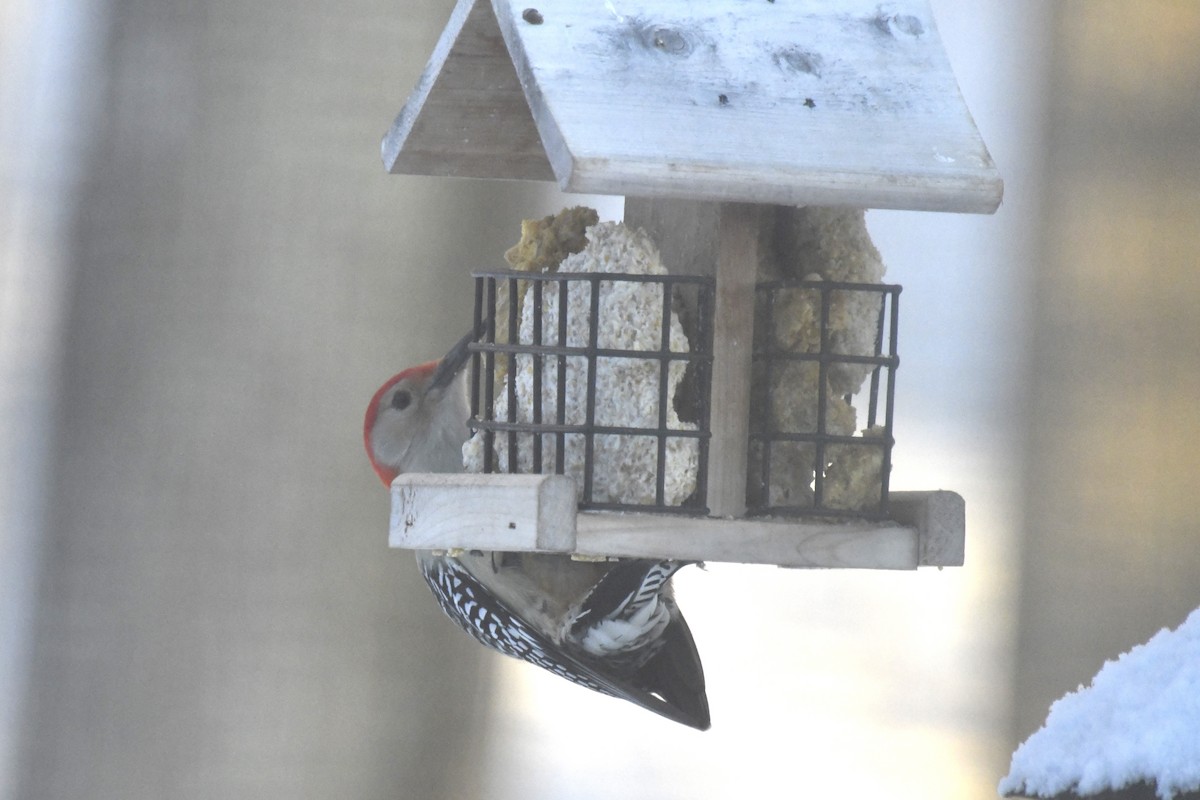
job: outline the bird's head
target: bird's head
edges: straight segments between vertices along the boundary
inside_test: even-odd
[[[467,421],[470,415],[462,372],[469,357],[467,347],[472,337],[466,337],[443,358],[406,369],[392,377],[377,390],[367,409],[364,421],[364,443],[370,463],[386,486],[399,474],[405,472],[454,472],[462,469],[461,447],[468,435]]]

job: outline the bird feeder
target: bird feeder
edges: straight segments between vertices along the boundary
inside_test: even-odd
[[[658,247],[667,274],[477,272],[471,392],[483,474],[401,474],[394,483],[390,545],[420,549],[538,550],[591,558],[627,556],[823,567],[906,569],[963,564],[964,505],[952,491],[889,492],[899,286],[794,278],[760,280],[770,236],[801,207],[885,208],[992,213],[1001,201],[1002,182],[963,102],[926,1],[696,3],[679,0],[540,1],[535,9],[503,0],[460,0],[416,87],[382,144],[384,163],[391,173],[558,182],[565,192],[624,195],[626,225],[645,231]],[[607,442],[621,450],[643,445],[658,471],[637,501],[605,496],[595,474]],[[626,283],[656,299],[650,344],[608,343],[596,327]],[[606,359],[658,377],[658,401],[647,422],[604,419],[603,400],[620,392],[620,376]],[[847,505],[834,497],[835,466],[866,462],[878,477],[863,502]],[[814,332],[803,346],[783,346],[774,334],[782,308],[806,308]],[[789,397],[775,389],[791,380],[815,384],[813,420],[788,426]],[[869,435],[855,436],[829,421],[852,393],[865,408]],[[837,340],[831,320],[847,312],[871,319],[869,336],[853,348]],[[694,482],[678,490],[663,473],[672,457],[695,460]],[[562,401],[571,368],[578,369],[582,417],[570,419]],[[804,474],[802,492],[776,493],[783,465]],[[567,307],[580,302],[587,327],[573,334]],[[563,473],[574,446],[581,455],[580,480]],[[685,412],[674,392],[684,374],[692,401]],[[514,409],[523,402],[533,411],[520,421]],[[520,391],[518,370],[532,381]]]

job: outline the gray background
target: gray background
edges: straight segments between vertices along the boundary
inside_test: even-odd
[[[1195,306],[1200,235],[1199,9],[1187,3],[934,3],[964,95],[1006,180],[1006,201],[995,217],[873,212],[868,218],[893,280],[904,284],[896,488],[952,488],[968,498],[968,567],[913,575],[806,573],[726,565],[680,575],[679,589],[709,671],[715,730],[695,735],[485,653],[441,618],[407,555],[385,549],[387,499],[360,451],[361,412],[377,384],[404,364],[435,356],[460,334],[470,309],[469,268],[497,263],[521,221],[571,203],[548,186],[384,176],[378,140],[403,102],[449,13],[452,3],[13,0],[0,4],[0,403],[0,798],[407,797],[722,797],[749,790],[899,797],[991,797],[1014,746],[1041,724],[1050,701],[1089,679],[1103,662],[1200,606],[1195,496],[1200,323]]]

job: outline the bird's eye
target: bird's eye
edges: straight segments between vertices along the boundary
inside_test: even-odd
[[[412,398],[411,393],[407,390],[402,390],[395,393],[392,397],[391,404],[392,408],[399,410],[404,410],[411,404]]]

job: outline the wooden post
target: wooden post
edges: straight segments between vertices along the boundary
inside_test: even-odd
[[[626,200],[625,223],[644,229],[659,245],[663,263],[671,273],[711,275],[716,279],[711,409],[711,431],[707,504],[711,515],[721,517],[742,517],[745,513],[747,472],[751,361],[754,318],[754,291],[761,254],[759,250],[763,226],[774,219],[774,207],[751,204],[632,198]]]
[[[711,408],[711,442],[709,452],[708,504],[711,515],[721,517],[744,517],[746,509],[746,497],[751,371],[756,279],[761,208],[747,204],[722,204],[717,228],[716,277]]]

